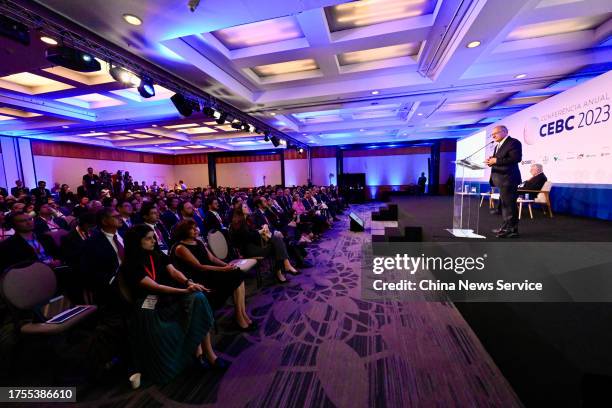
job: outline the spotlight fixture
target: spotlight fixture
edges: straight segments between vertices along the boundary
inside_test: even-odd
[[[264,140],[265,142],[269,142],[270,140],[270,131],[268,130],[267,129],[264,133]]]
[[[475,48],[481,45],[481,42],[479,41],[472,41],[467,44],[467,48]]]
[[[298,150],[298,154],[303,154],[304,152],[304,150],[301,146]]]
[[[4,16],[0,15],[0,36],[5,37],[22,44],[26,46],[30,44],[30,38],[29,31],[27,26],[23,24]]]
[[[274,135],[270,137],[270,139],[274,147],[278,147],[281,143],[281,140],[276,136]]]
[[[270,112],[271,117],[272,116],[276,116],[276,113],[274,112]]]
[[[132,14],[123,14],[123,18],[125,22],[131,25],[138,26],[142,25],[142,19],[139,18],[139,17]]]
[[[116,66],[110,66],[109,73],[116,81],[121,82],[127,85],[131,85],[136,87],[140,87],[142,80],[137,76],[131,72],[123,68]]]
[[[517,79],[522,79],[527,77],[527,74],[523,73],[521,74],[519,74],[514,77]]]
[[[370,92],[372,93],[370,94],[375,95],[377,95],[381,92],[377,90],[375,90]]]
[[[215,111],[212,107],[206,106],[204,108],[203,106],[202,112],[205,116],[210,117],[214,117],[215,113]]]
[[[242,122],[242,128],[245,132],[249,132],[250,130],[250,125],[246,122]]]
[[[223,125],[225,122],[227,118],[228,114],[224,112],[220,112],[219,117],[216,119],[216,123],[219,125]]]
[[[45,36],[41,36],[40,39],[43,43],[53,46],[54,46],[58,45],[58,41],[51,37]]]
[[[255,133],[260,134],[264,132],[260,131],[262,130],[256,127],[254,130]]]
[[[95,72],[101,70],[101,64],[92,55],[70,47],[64,46],[58,46],[46,50],[46,59],[52,63],[79,72]]]
[[[155,96],[155,90],[153,82],[150,78],[144,77],[140,78],[140,83],[137,89],[140,95],[144,98],[150,98],[154,96]]]
[[[185,117],[190,117],[193,112],[193,106],[183,95],[179,94],[175,94],[170,98],[175,107],[180,114]]]
[[[233,129],[240,130],[242,129],[242,122],[236,121],[231,123],[231,126]]]

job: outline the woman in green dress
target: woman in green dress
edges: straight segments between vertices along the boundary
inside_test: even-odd
[[[203,293],[207,288],[188,279],[170,263],[169,258],[159,251],[155,251],[155,242],[154,233],[147,225],[138,225],[127,231],[125,242],[125,260],[122,264],[120,274],[131,294],[133,309],[129,319],[129,335],[135,367],[148,379],[159,384],[167,383],[195,361],[204,367],[223,370],[229,366],[229,362],[217,356],[212,348],[209,330],[213,324],[213,315],[207,300]]]

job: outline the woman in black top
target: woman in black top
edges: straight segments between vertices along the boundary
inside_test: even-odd
[[[216,355],[212,348],[209,330],[213,323],[212,311],[203,293],[207,288],[188,279],[171,264],[168,257],[155,249],[154,233],[147,225],[138,225],[127,231],[125,239],[125,259],[120,270],[120,280],[124,280],[133,301],[133,308],[129,321],[129,337],[136,366],[154,382],[164,384],[174,378],[197,357],[202,366],[224,369],[230,364]]]
[[[246,311],[245,298],[244,274],[239,268],[228,264],[214,256],[207,247],[205,243],[198,239],[199,233],[197,224],[193,219],[180,221],[174,228],[174,239],[176,243],[171,250],[171,259],[174,265],[181,269],[188,277],[210,289],[206,294],[213,311],[224,305],[228,297],[233,296],[235,308],[236,322],[242,330],[255,329]]]

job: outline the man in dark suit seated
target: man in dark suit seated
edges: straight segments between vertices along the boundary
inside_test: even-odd
[[[178,206],[180,201],[178,197],[167,197],[167,205],[168,209],[161,214],[161,220],[168,231],[171,231],[174,225],[180,220],[180,216],[178,212]]]
[[[207,206],[208,210],[204,218],[204,226],[206,230],[203,234],[208,234],[209,231],[215,230],[222,231],[227,228],[224,226],[222,218],[219,213],[219,203],[217,198],[213,197],[207,200]]]
[[[121,225],[118,231],[121,236],[124,237],[126,232],[130,228],[134,225],[133,212],[133,208],[130,202],[126,200],[117,205],[117,209],[121,217]]]
[[[39,181],[37,188],[31,190],[30,193],[33,199],[35,205],[39,205],[47,202],[49,197],[51,197],[51,193],[49,189],[46,188],[46,181]]]
[[[59,254],[59,250],[50,236],[44,234],[38,235],[34,233],[34,220],[32,216],[23,212],[10,213],[5,222],[14,229],[15,234],[0,243],[0,272],[4,270],[11,265],[28,261],[40,261],[54,268],[62,265]]]
[[[16,180],[15,183],[15,187],[11,187],[11,195],[18,199],[19,198],[21,194],[29,194],[29,189],[22,184],[24,183],[20,180]]]
[[[497,238],[514,238],[519,236],[518,231],[518,211],[516,202],[518,197],[518,186],[521,182],[521,177],[518,165],[522,159],[522,145],[518,140],[508,136],[508,129],[504,126],[496,126],[493,130],[491,135],[496,143],[493,154],[485,162],[491,169],[490,185],[498,188],[500,192],[500,203],[502,211],[503,222],[500,228],[495,231]]]
[[[530,173],[532,176],[529,180],[525,181],[520,185],[519,184],[519,189],[524,190],[540,191],[546,182],[547,178],[543,172],[543,166],[540,164],[532,164],[530,168]]]
[[[63,218],[55,216],[55,212],[49,204],[43,204],[39,206],[38,215],[35,219],[35,232],[38,234],[59,230],[69,230],[69,226]]]
[[[99,305],[106,305],[112,296],[111,289],[111,284],[124,257],[125,249],[122,237],[117,233],[121,222],[119,213],[113,208],[102,208],[96,214],[97,229],[94,232],[86,241],[81,256],[79,270],[84,276],[87,287],[91,290],[94,302]]]
[[[159,212],[155,204],[151,202],[144,202],[140,211],[140,216],[144,224],[150,227],[155,232],[154,236],[156,240],[156,249],[161,251],[167,253],[171,246],[170,236],[164,225],[159,220]]]

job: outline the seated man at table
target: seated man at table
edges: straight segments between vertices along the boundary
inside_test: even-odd
[[[519,185],[519,190],[525,190],[540,191],[546,182],[547,178],[543,172],[543,166],[540,164],[532,164],[530,168],[530,173],[532,177],[526,181]]]

